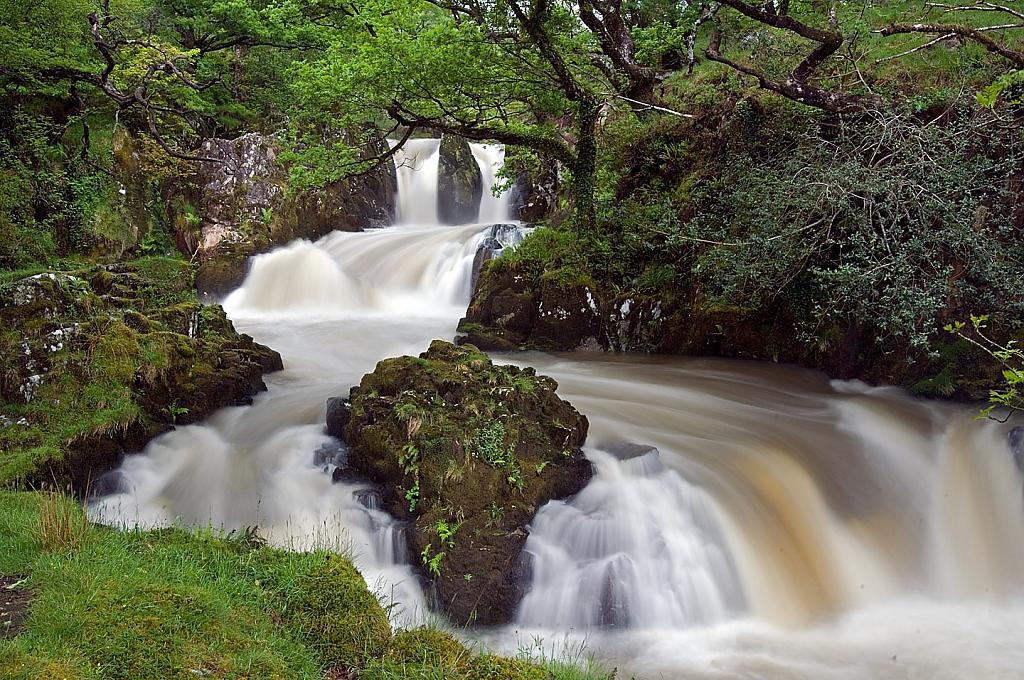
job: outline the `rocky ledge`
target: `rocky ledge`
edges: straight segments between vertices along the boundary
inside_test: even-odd
[[[822,341],[811,343],[802,340],[797,311],[781,304],[755,309],[703,302],[694,292],[670,288],[655,292],[602,285],[589,276],[565,269],[547,271],[534,262],[502,257],[482,263],[467,313],[459,325],[460,341],[490,351],[538,350],[547,351],[617,351],[752,359],[795,364],[823,371],[838,379],[858,378],[873,384],[903,385],[919,396],[973,401],[986,399],[989,387],[999,381],[998,365],[965,340],[938,332],[931,353],[906,342],[878,343],[878,334],[870,328],[838,324],[822,333]]]
[[[369,479],[380,486],[386,510],[410,523],[406,535],[408,548],[424,579],[431,584],[436,606],[456,623],[499,624],[511,619],[530,570],[522,551],[533,515],[544,502],[576,494],[591,479],[591,467],[580,448],[586,437],[589,422],[572,405],[556,396],[557,382],[530,369],[494,365],[487,356],[471,345],[460,347],[436,340],[424,354],[384,360],[351,391],[349,400],[332,400],[328,409],[328,431],[343,436],[350,449],[344,474]]]
[[[53,484],[84,493],[102,473],[118,465],[125,453],[139,450],[153,437],[175,425],[197,421],[221,407],[249,403],[256,392],[265,388],[262,375],[282,367],[279,354],[236,331],[219,306],[203,306],[194,299],[191,267],[181,259],[149,258],[70,272],[43,272],[0,286],[0,451],[0,483]]]
[[[285,165],[279,157],[278,137],[251,133],[235,139],[208,139],[202,147],[202,155],[219,161],[202,163],[193,181],[166,187],[168,210],[174,224],[177,244],[181,251],[200,262],[195,284],[199,293],[208,298],[221,298],[242,283],[245,276],[248,258],[299,238],[314,240],[334,230],[354,231],[391,224],[396,183],[394,168],[387,164],[365,175],[338,180],[317,188],[300,190],[290,185]]]

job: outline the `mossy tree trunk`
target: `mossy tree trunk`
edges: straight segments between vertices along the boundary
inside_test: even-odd
[[[595,180],[597,151],[596,146],[597,121],[600,107],[598,103],[587,98],[578,104],[577,129],[578,138],[575,156],[569,168],[573,178],[573,197],[575,205],[575,224],[578,231],[584,232],[593,230],[597,224],[595,198]]]

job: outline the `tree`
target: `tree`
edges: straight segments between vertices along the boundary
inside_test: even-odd
[[[658,74],[653,64],[640,59],[629,12],[620,0],[587,0],[575,4],[549,0],[405,0],[395,1],[367,0],[350,16],[350,31],[318,57],[296,68],[297,116],[305,149],[298,157],[297,174],[316,173],[315,166],[327,156],[320,147],[326,125],[367,131],[354,152],[335,156],[335,171],[342,173],[367,162],[364,150],[403,130],[400,143],[419,130],[455,134],[473,140],[493,140],[530,149],[564,165],[570,176],[578,226],[587,230],[595,225],[594,183],[599,118],[615,104],[626,104],[638,117],[666,109],[658,103],[655,90]],[[633,17],[643,14],[634,6]]]
[[[882,98],[863,89],[868,89],[861,72],[867,64],[858,62],[857,55],[839,53],[847,42],[839,15],[843,3],[833,0],[826,6],[824,2],[811,2],[809,6],[791,7],[791,3],[770,1],[758,6],[742,0],[716,0],[703,3],[703,10],[694,26],[694,31],[700,24],[715,18],[715,23],[706,52],[707,59],[724,64],[737,71],[756,78],[761,87],[794,101],[833,113],[854,113],[886,104]],[[967,20],[955,23],[915,22],[890,22],[874,31],[884,37],[909,34],[929,34],[937,37],[893,56],[900,58],[952,38],[972,41],[1013,64],[1018,69],[1024,68],[1024,52],[1011,46],[1010,42],[993,36],[1024,27],[1024,12],[1012,7],[994,4],[985,0],[978,0],[972,5],[956,5],[928,2],[912,10],[924,14],[936,9],[950,13],[998,13],[1010,16],[1010,22],[979,25]],[[765,67],[726,56],[722,50],[723,34],[717,15],[721,6],[728,7],[759,26],[781,30],[787,34],[811,41],[812,45],[782,78],[773,77]],[[843,88],[835,75],[831,73],[832,86],[820,85],[822,66],[841,56],[849,62],[858,78],[855,88]]]
[[[0,80],[8,94],[24,92],[67,100],[83,126],[83,156],[89,152],[89,115],[104,112],[153,139],[169,156],[190,161],[216,161],[194,153],[203,139],[215,134],[220,124],[216,116],[218,103],[231,96],[232,67],[244,57],[232,51],[242,48],[261,47],[295,51],[310,50],[324,43],[321,37],[331,28],[328,18],[344,10],[317,0],[298,0],[275,3],[214,0],[162,0],[153,5],[103,0],[98,4],[76,0],[45,0],[39,7],[23,8],[21,24],[9,24],[0,29],[0,36],[10,48],[0,60]],[[50,24],[58,26],[56,45],[45,37]]]

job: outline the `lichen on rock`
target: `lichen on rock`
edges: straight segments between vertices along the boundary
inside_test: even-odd
[[[588,429],[587,419],[556,394],[557,382],[528,369],[496,365],[477,348],[436,341],[421,356],[384,359],[352,390],[347,414],[334,403],[334,418],[347,417],[343,430],[350,449],[346,474],[368,478],[380,485],[386,510],[411,523],[406,533],[408,547],[424,578],[431,583],[436,605],[456,623],[494,624],[509,621],[521,596],[528,566],[522,554],[531,518],[543,503],[577,493],[591,477],[591,466],[580,450]]]
[[[139,450],[150,438],[174,425],[193,422],[221,407],[247,403],[257,391],[264,388],[262,374],[282,368],[279,354],[236,332],[220,307],[199,305],[192,290],[192,269],[186,261],[167,258],[146,258],[132,262],[98,266],[69,273],[45,272],[0,286],[0,411],[5,415],[0,424],[0,483],[67,484],[82,494],[105,471],[117,465],[126,453]]]

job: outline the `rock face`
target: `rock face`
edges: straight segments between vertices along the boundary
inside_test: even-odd
[[[603,349],[603,326],[597,302],[589,288],[583,284],[567,284],[563,282],[538,280],[500,262],[491,262],[484,266],[470,306],[458,329],[465,336],[461,340],[489,350],[508,351],[526,346],[537,349],[554,350]]]
[[[287,175],[278,158],[277,142],[274,137],[251,133],[235,139],[210,139],[203,144],[202,154],[222,162],[202,164],[195,185],[170,187],[166,193],[177,196],[171,203],[179,248],[188,255],[196,255],[200,265],[196,280],[199,293],[219,298],[239,285],[245,276],[247,257],[299,238],[316,239],[334,230],[353,231],[390,224],[392,220],[396,182],[394,168],[386,166],[364,176],[337,181],[315,190],[288,192]]]
[[[517,170],[516,177],[511,189],[510,204],[512,208],[512,215],[518,220],[529,224],[545,221],[555,224],[562,222],[568,216],[567,212],[559,209],[559,199],[563,189],[556,162],[541,168],[529,165],[516,149],[511,147],[506,149],[506,164]]]
[[[475,290],[481,270],[484,264],[498,257],[507,249],[514,248],[519,245],[531,229],[520,225],[512,224],[495,224],[490,227],[487,235],[478,248],[473,263],[471,285]]]
[[[736,306],[703,304],[691,292],[668,289],[658,293],[603,288],[587,277],[576,274],[543,272],[503,258],[484,263],[466,315],[459,324],[460,341],[488,350],[540,349],[546,351],[620,351],[754,359],[796,364],[821,370],[839,379],[858,378],[872,383],[901,385],[922,396],[978,400],[987,398],[987,385],[998,384],[999,376],[985,356],[965,341],[941,336],[936,340],[937,356],[926,355],[909,347],[878,348],[871,335],[855,328],[836,327],[826,342],[810,344],[799,341],[794,314],[783,306],[748,309]]]
[[[580,450],[588,429],[587,419],[555,394],[556,382],[529,369],[496,366],[476,348],[436,341],[419,358],[405,357],[384,360],[352,390],[344,435],[350,449],[347,474],[366,477],[380,485],[386,510],[411,522],[406,534],[409,551],[432,586],[437,606],[457,623],[495,624],[509,621],[521,596],[526,565],[521,554],[531,519],[542,503],[574,494],[588,482],[592,469]]]
[[[468,142],[463,138],[452,135],[443,135],[440,145],[438,167],[438,217],[443,224],[463,224],[477,222],[483,192],[483,179],[477,162],[473,155]]]
[[[5,416],[0,422],[0,481],[68,484],[81,493],[105,471],[117,465],[125,453],[141,449],[149,439],[175,424],[191,423],[224,406],[249,403],[256,392],[264,388],[263,373],[282,368],[279,354],[236,332],[219,306],[204,307],[195,301],[190,268],[183,260],[152,259],[89,269],[69,274],[48,272],[16,281],[0,292],[0,412]]]

